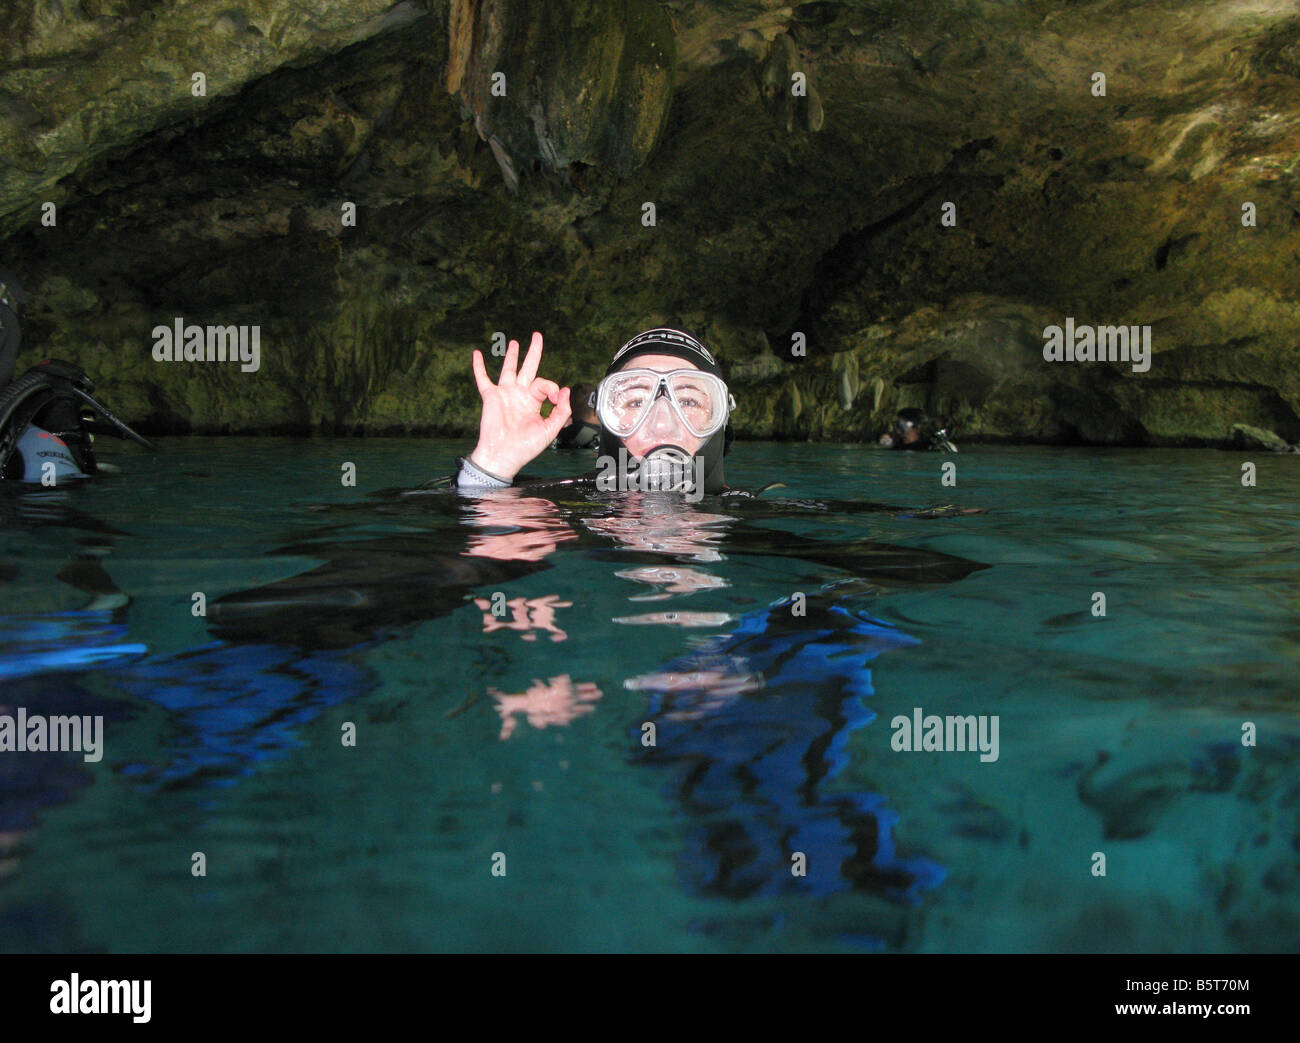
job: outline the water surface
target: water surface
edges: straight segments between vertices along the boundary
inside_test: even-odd
[[[97,764],[73,754],[0,753],[0,949],[7,951],[659,950],[666,951],[1292,951],[1300,938],[1295,693],[1300,625],[1300,459],[1224,452],[970,448],[956,457],[881,452],[858,446],[740,443],[727,466],[733,485],[787,484],[751,503],[515,493],[481,502],[445,494],[373,497],[449,470],[466,445],[444,441],[169,439],[157,456],[127,448],[111,455],[123,474],[81,489],[0,493],[0,712],[103,715],[106,753]],[[922,714],[998,717],[999,753],[895,751],[892,719]],[[985,514],[932,518],[851,505],[987,507]],[[569,475],[586,459],[547,453],[530,471]],[[1241,486],[1242,460],[1258,465],[1257,487]],[[940,485],[942,463],[957,463],[957,486]],[[356,464],[356,487],[341,484],[344,463]]]

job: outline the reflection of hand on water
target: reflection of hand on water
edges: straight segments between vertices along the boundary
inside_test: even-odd
[[[521,639],[528,641],[536,640],[535,630],[550,631],[552,641],[564,641],[568,634],[556,625],[555,609],[573,607],[571,602],[560,601],[558,595],[548,595],[540,598],[525,599],[521,597],[505,602],[512,610],[512,620],[506,621],[492,614],[490,600],[483,598],[474,598],[474,604],[484,612],[483,621],[484,633],[491,633],[499,629],[522,630]]]
[[[506,560],[541,562],[558,548],[555,538],[544,533],[531,532],[478,536],[471,538],[464,555]]]
[[[538,729],[553,725],[566,725],[594,710],[592,703],[601,698],[602,692],[594,683],[584,682],[575,685],[568,674],[550,678],[547,683],[537,680],[522,694],[505,694],[490,686],[488,692],[495,700],[503,723],[499,738],[504,741],[512,735],[516,727],[515,715],[523,712],[529,724]]]
[[[511,528],[522,531],[474,534],[464,555],[507,560],[540,561],[555,551],[559,542],[575,539],[576,535],[560,518],[557,505],[546,499],[521,495],[518,489],[511,488],[492,491],[466,502],[470,513],[467,524],[485,528]]]

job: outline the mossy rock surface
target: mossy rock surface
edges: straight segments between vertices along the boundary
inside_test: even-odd
[[[232,0],[225,4],[98,0],[76,4],[0,4],[0,263],[21,276],[32,297],[27,364],[50,354],[82,363],[109,404],[146,431],[474,433],[478,418],[468,355],[500,333],[525,341],[534,328],[547,336],[546,374],[566,383],[598,377],[618,344],[653,323],[683,321],[708,339],[734,378],[741,436],[868,440],[905,404],[945,417],[960,440],[1162,445],[1228,444],[1237,423],[1300,442],[1300,16],[1287,6],[1198,5],[1196,17],[1172,20],[1167,2],[977,3],[876,0],[789,5],[761,0],[426,0]],[[186,323],[260,326],[261,369],[154,362],[151,330],[180,316]],[[1122,363],[1053,363],[1043,359],[1044,330],[1072,318],[1076,324],[1150,326],[1153,358],[1145,373]]]

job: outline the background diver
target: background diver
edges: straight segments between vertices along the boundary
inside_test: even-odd
[[[560,430],[553,448],[564,449],[584,449],[595,450],[598,446],[600,422],[596,412],[597,386],[586,383],[574,384],[571,394],[572,414],[570,421]]]
[[[899,409],[891,429],[880,436],[877,443],[882,447],[903,450],[929,450],[957,453],[957,448],[949,438],[946,428],[940,427],[922,409],[915,407]]]
[[[70,362],[47,358],[13,380],[16,361],[22,342],[27,297],[17,279],[10,273],[0,269],[0,480],[56,485],[67,479],[83,479],[111,469],[98,463],[92,446],[96,432],[131,439],[151,449],[155,448],[91,395],[94,385],[86,373]]]

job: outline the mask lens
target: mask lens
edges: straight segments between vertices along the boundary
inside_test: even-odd
[[[611,432],[620,436],[627,436],[637,427],[647,412],[657,389],[657,377],[642,373],[623,373],[608,378],[601,397],[604,408],[600,410],[600,418]]]
[[[682,370],[665,373],[647,370],[628,370],[606,377],[597,395],[597,409],[600,420],[609,431],[619,437],[627,437],[644,421],[666,389],[668,402],[685,427],[696,437],[706,437],[720,428],[725,421],[728,406],[726,384],[714,375],[694,370]]]
[[[694,435],[702,436],[714,429],[714,418],[720,411],[722,404],[719,400],[719,389],[708,380],[708,373],[674,373],[670,380],[670,386],[679,412],[687,426]]]

